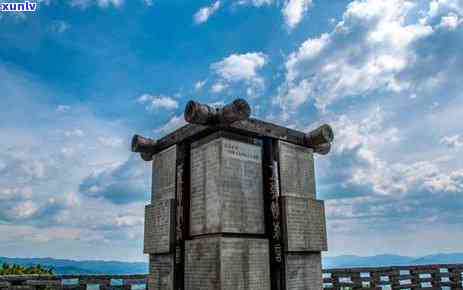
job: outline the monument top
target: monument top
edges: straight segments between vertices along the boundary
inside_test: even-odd
[[[182,127],[158,140],[149,139],[138,135],[134,135],[131,148],[133,152],[138,152],[144,161],[151,161],[153,155],[173,145],[185,142],[191,142],[214,132],[223,130],[236,133],[244,136],[261,138],[266,137],[285,141],[291,143],[311,148],[318,154],[327,154],[330,150],[332,141],[334,136],[331,127],[325,124],[310,132],[306,133],[253,118],[249,118],[251,111],[250,107],[246,101],[242,99],[237,99],[230,104],[217,108],[190,100],[185,109],[185,119],[189,124]]]

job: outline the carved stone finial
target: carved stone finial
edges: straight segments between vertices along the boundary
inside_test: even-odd
[[[324,124],[316,129],[304,135],[304,143],[308,146],[314,149],[314,152],[319,154],[324,155],[328,154],[331,148],[331,143],[334,138],[334,134],[332,128],[328,124]]]
[[[251,109],[249,105],[246,100],[242,99],[235,99],[232,103],[220,108],[214,108],[208,105],[204,104],[194,101],[189,101],[186,106],[184,116],[186,121],[192,124],[209,125],[230,124],[236,121],[246,120],[250,117],[251,113]]]
[[[134,135],[132,139],[131,146],[131,151],[133,152],[140,153],[141,157],[144,161],[151,161],[152,159],[153,154],[155,151],[157,143],[157,141],[155,140],[138,135]]]

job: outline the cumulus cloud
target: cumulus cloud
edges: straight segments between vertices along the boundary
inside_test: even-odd
[[[419,69],[427,68],[434,59],[421,57],[420,46],[434,43],[431,37],[439,35],[437,27],[432,25],[431,19],[436,18],[432,3],[425,16],[421,16],[418,4],[412,2],[397,0],[379,2],[370,0],[360,1],[350,2],[341,20],[331,32],[316,38],[309,38],[294,52],[290,54],[286,62],[286,81],[281,87],[281,92],[274,101],[288,111],[294,110],[311,100],[319,110],[324,110],[333,103],[345,98],[386,93],[398,94],[412,90],[422,93],[439,83],[442,76],[436,71],[429,75],[418,75]],[[446,69],[436,63],[436,70],[446,71]]]
[[[166,134],[172,132],[177,129],[187,124],[184,118],[183,114],[181,115],[173,116],[173,117],[169,119],[170,120],[160,127],[155,129],[154,132],[157,134]]]
[[[312,3],[312,0],[286,0],[283,8],[282,9],[282,13],[284,17],[285,21],[286,24],[289,29],[292,29],[300,23]]]
[[[124,166],[130,153],[123,140],[129,140],[130,131],[118,122],[112,122],[98,118],[87,108],[80,105],[73,105],[71,110],[67,106],[59,107],[47,97],[61,94],[32,79],[29,73],[25,73],[0,62],[0,84],[4,106],[0,108],[2,123],[0,131],[0,250],[12,253],[11,249],[35,248],[35,251],[28,254],[55,255],[66,256],[67,252],[59,250],[62,245],[76,249],[73,253],[85,259],[89,245],[96,246],[110,240],[114,246],[126,249],[129,237],[140,238],[136,235],[143,232],[139,224],[133,221],[134,217],[143,215],[143,202],[117,203],[111,199],[123,199],[124,190],[130,190],[140,202],[150,188],[148,163],[140,161],[139,167],[131,171]],[[85,185],[91,182],[101,190],[93,195],[78,191],[81,185],[85,190]],[[11,232],[22,233],[21,238],[9,242],[14,236]],[[139,255],[134,252],[120,258],[131,259]],[[137,170],[142,171],[145,177],[138,175]],[[113,190],[112,196],[104,190]],[[115,222],[116,218],[120,218],[118,227]]]
[[[167,96],[155,96],[148,94],[144,94],[137,98],[138,103],[146,105],[146,110],[150,111],[153,110],[159,109],[174,110],[178,108],[178,102],[174,98]]]
[[[117,204],[123,204],[147,199],[146,192],[146,184],[148,183],[146,171],[139,157],[134,155],[122,164],[104,170],[100,172],[96,172],[85,178],[81,183],[78,190],[83,194],[89,197],[105,199]]]
[[[193,18],[195,23],[197,24],[201,24],[208,21],[208,20],[212,15],[218,11],[221,5],[221,1],[217,1],[210,5],[211,6],[206,6],[201,8],[195,13]]]
[[[445,145],[449,148],[456,149],[461,149],[459,148],[463,147],[463,137],[459,135],[454,135],[452,136],[447,136],[443,137],[440,141],[441,144]]]
[[[211,91],[215,93],[221,92],[231,85],[239,83],[244,83],[246,86],[254,88],[256,90],[261,89],[264,85],[264,80],[259,73],[259,71],[267,62],[267,56],[260,52],[250,52],[252,53],[238,54],[233,54],[216,63],[211,64],[210,68],[220,79],[211,86]]]

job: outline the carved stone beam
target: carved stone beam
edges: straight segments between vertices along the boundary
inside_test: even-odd
[[[157,141],[155,140],[138,135],[134,135],[132,139],[131,146],[131,151],[133,152],[140,153],[141,158],[145,161],[151,161],[154,153],[156,152],[157,146]]]
[[[248,103],[243,99],[235,99],[232,103],[219,108],[214,108],[208,105],[204,104],[194,101],[189,101],[186,106],[184,115],[185,119],[188,123],[194,124],[205,125],[227,125],[237,121],[245,120],[249,118],[251,114],[251,109]]]
[[[304,135],[304,142],[306,146],[313,148],[315,153],[324,155],[328,154],[331,148],[331,143],[334,138],[334,134],[332,128],[328,124],[324,124],[316,129]]]

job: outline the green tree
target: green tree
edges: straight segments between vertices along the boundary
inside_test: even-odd
[[[11,264],[4,263],[0,268],[0,275],[22,275],[33,274],[52,275],[53,273],[53,268],[48,268],[43,266],[39,264],[31,266],[23,266],[15,264],[9,265]]]

